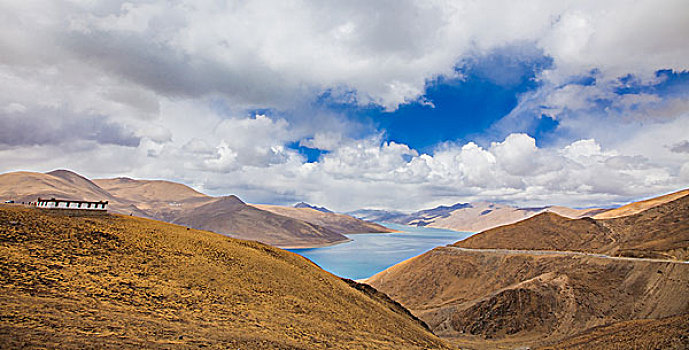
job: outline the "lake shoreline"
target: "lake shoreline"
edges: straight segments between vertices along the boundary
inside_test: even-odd
[[[289,251],[300,255],[308,259],[327,271],[339,277],[355,280],[365,279],[391,266],[408,259],[422,254],[434,248],[457,242],[476,233],[470,232],[463,232],[448,230],[400,225],[391,225],[398,232],[380,233],[347,234],[349,241],[314,248],[310,247],[290,248]]]
[[[316,245],[305,245],[283,246],[275,246],[278,248],[291,251],[291,250],[308,249],[315,249],[329,247],[341,244],[347,243],[353,241],[353,239],[349,238],[348,239],[327,243]],[[386,233],[382,233],[380,234],[384,234]]]

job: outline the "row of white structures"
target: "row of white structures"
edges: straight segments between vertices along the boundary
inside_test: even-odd
[[[98,202],[90,201],[69,200],[50,198],[52,199],[44,199],[38,198],[37,202],[35,202],[35,206],[39,208],[50,209],[68,209],[91,210],[100,210],[104,211],[107,210],[108,201],[96,201]]]

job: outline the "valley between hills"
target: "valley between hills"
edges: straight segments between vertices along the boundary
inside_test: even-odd
[[[496,349],[531,348],[554,349],[689,349],[689,189],[611,209],[575,209],[560,207],[516,208],[494,203],[464,203],[407,214],[372,210],[349,213],[372,221],[384,217],[393,222],[432,227],[487,228],[465,240],[434,249],[393,266],[365,280],[356,282],[339,278],[306,259],[278,247],[316,247],[348,241],[344,234],[393,231],[378,224],[304,204],[293,207],[247,204],[234,196],[211,197],[178,183],[123,178],[90,180],[64,169],[47,173],[14,172],[0,175],[0,197],[28,202],[40,197],[110,201],[111,214],[94,214],[33,208],[15,204],[0,205],[0,290],[0,344],[2,348],[230,348],[253,349]]]
[[[77,200],[108,200],[109,212],[155,219],[199,229],[225,234],[231,237],[255,240],[282,248],[302,248],[324,246],[349,241],[345,234],[395,231],[377,224],[334,213],[327,213],[309,208],[292,208],[272,206],[256,206],[245,203],[234,195],[214,197],[200,193],[182,184],[159,180],[137,180],[126,178],[102,179],[90,180],[69,170],[58,170],[47,173],[19,172],[0,174],[0,197],[26,203],[36,201],[38,197]]]

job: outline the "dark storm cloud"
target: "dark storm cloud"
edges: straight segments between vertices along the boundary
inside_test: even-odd
[[[684,141],[674,144],[670,149],[672,152],[677,153],[689,153],[689,140],[684,140]]]
[[[137,147],[140,143],[140,137],[136,136],[133,132],[122,125],[109,121],[104,116],[74,115],[61,110],[43,108],[31,110],[22,113],[12,112],[0,112],[0,145],[10,146],[59,145],[72,143],[85,140],[94,141],[100,144],[109,144],[130,147]]]
[[[195,98],[211,94],[220,94],[245,104],[254,105],[274,105],[294,96],[283,88],[280,75],[246,53],[232,69],[225,64],[200,57],[193,57],[170,46],[152,43],[150,38],[135,34],[124,35],[98,31],[94,31],[87,34],[77,32],[66,34],[63,40],[63,45],[83,59],[112,73],[148,88],[162,95],[174,97]]]

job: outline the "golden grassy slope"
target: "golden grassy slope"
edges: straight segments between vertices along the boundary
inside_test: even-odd
[[[68,217],[57,213],[11,206],[0,206],[0,309],[0,348],[177,348],[200,347],[252,349],[377,348],[443,348],[442,342],[384,298],[372,298],[297,255],[255,242],[237,240],[209,232],[199,231],[147,219],[119,216]]]

